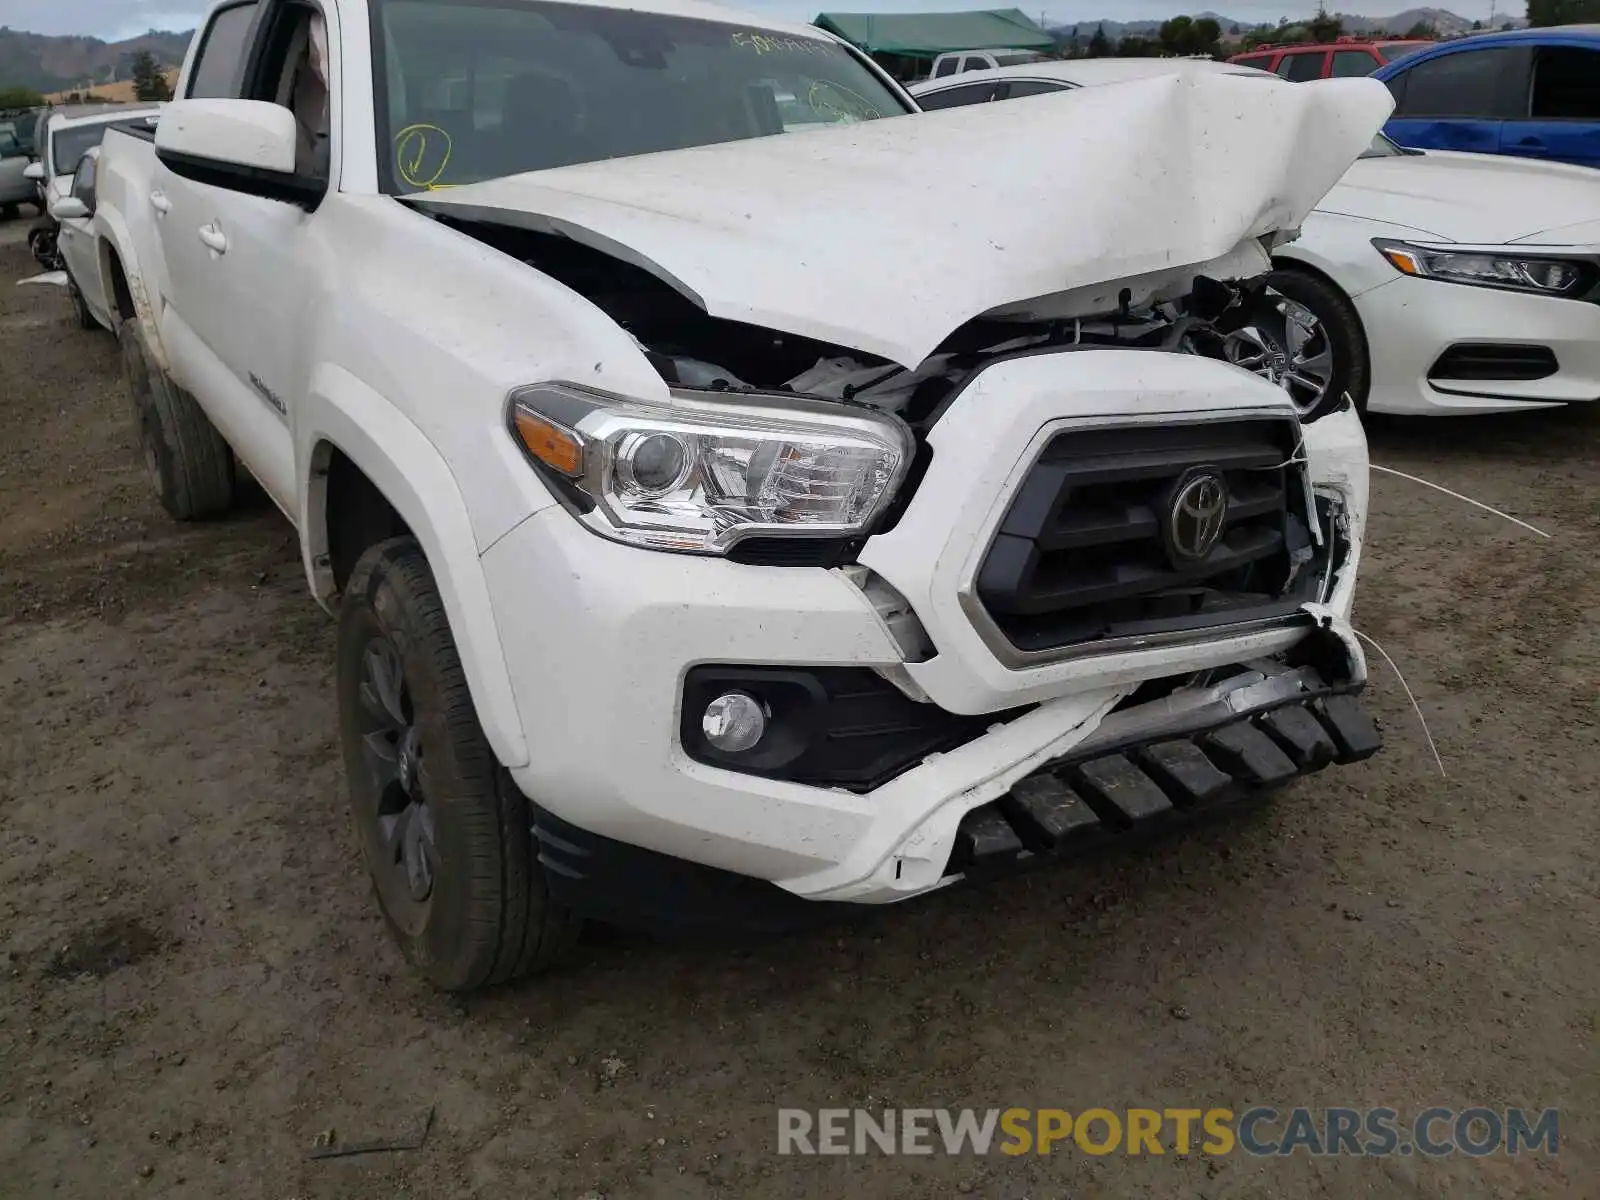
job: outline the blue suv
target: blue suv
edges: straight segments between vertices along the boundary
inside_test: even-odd
[[[1576,25],[1502,32],[1444,42],[1401,58],[1374,72],[1394,93],[1397,108],[1384,132],[1405,147],[1513,155],[1600,167],[1600,25]]]

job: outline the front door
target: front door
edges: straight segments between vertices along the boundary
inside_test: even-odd
[[[80,218],[69,218],[60,220],[57,235],[57,249],[70,277],[90,312],[96,320],[107,326],[111,325],[109,310],[102,284],[97,241],[92,229],[93,212],[95,205],[95,173],[98,160],[93,153],[83,157],[73,178],[69,195],[83,204],[88,215]]]
[[[291,508],[295,489],[293,448],[287,400],[305,339],[291,283],[309,214],[291,204],[246,195],[183,178],[164,166],[157,166],[154,188],[165,197],[167,208],[161,228],[170,286],[160,330],[177,378],[189,390],[205,398],[207,410],[237,454],[281,508]]]
[[[1516,111],[1512,106],[1520,78],[1525,89],[1527,52],[1515,47],[1488,47],[1476,50],[1461,50],[1428,58],[1387,81],[1396,95],[1396,112],[1384,131],[1402,146],[1493,154],[1500,151],[1503,119]]]
[[[1502,125],[1501,151],[1505,153],[1589,166],[1600,166],[1600,48],[1577,44],[1541,46],[1534,53],[1532,84],[1526,111]]]
[[[296,493],[292,417],[295,400],[309,383],[307,306],[300,289],[320,274],[313,247],[315,215],[293,203],[247,194],[189,178],[158,162],[154,188],[161,198],[161,239],[170,275],[168,303],[162,318],[162,336],[178,380],[207,401],[207,409],[240,458],[282,510],[293,513]],[[308,38],[313,9],[287,0],[260,0],[237,7],[249,11],[249,32],[243,39],[211,31],[193,74],[200,75],[213,45],[244,49],[257,42],[252,79],[237,77],[229,84],[231,97],[277,101],[293,109],[300,93],[294,85],[309,61]],[[327,163],[308,160],[305,169],[327,178]],[[322,89],[321,129],[326,129],[326,88]],[[213,27],[236,9],[223,9],[213,19]]]

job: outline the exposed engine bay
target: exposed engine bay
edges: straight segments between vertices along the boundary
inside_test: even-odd
[[[566,237],[496,223],[440,215],[436,219],[549,275],[594,303],[631,335],[667,383],[709,390],[784,392],[865,404],[901,415],[915,430],[932,426],[948,401],[974,372],[1000,356],[1099,347],[1147,349],[1227,359],[1228,338],[1253,322],[1269,307],[1264,273],[1246,281],[1222,281],[1198,274],[1188,295],[1135,307],[1130,290],[1122,290],[1117,310],[1089,317],[1044,320],[1013,315],[977,317],[954,331],[915,370],[857,350],[712,316],[652,272]]]

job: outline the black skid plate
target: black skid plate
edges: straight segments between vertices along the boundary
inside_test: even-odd
[[[1289,703],[1205,728],[1162,736],[1147,744],[1124,745],[1109,753],[1102,748],[1082,758],[1065,758],[1017,782],[1008,794],[967,814],[959,828],[947,874],[1003,874],[1042,859],[1065,857],[1109,845],[1137,833],[1163,830],[1329,765],[1351,763],[1371,757],[1382,745],[1377,729],[1355,694],[1331,694]]]

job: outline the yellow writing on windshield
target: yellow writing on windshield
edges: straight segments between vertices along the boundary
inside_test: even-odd
[[[734,46],[748,49],[759,55],[763,55],[788,50],[811,54],[825,54],[828,50],[827,44],[814,40],[773,33],[760,33],[752,31],[734,31],[729,39]]]
[[[806,103],[812,111],[827,120],[838,123],[848,123],[878,118],[883,115],[880,110],[864,97],[843,85],[828,81],[813,81],[808,89]]]
[[[445,130],[435,125],[424,123],[416,123],[402,129],[395,135],[394,144],[396,169],[402,181],[409,186],[420,189],[435,190],[450,186],[439,182],[448,167],[452,151],[452,140]]]

